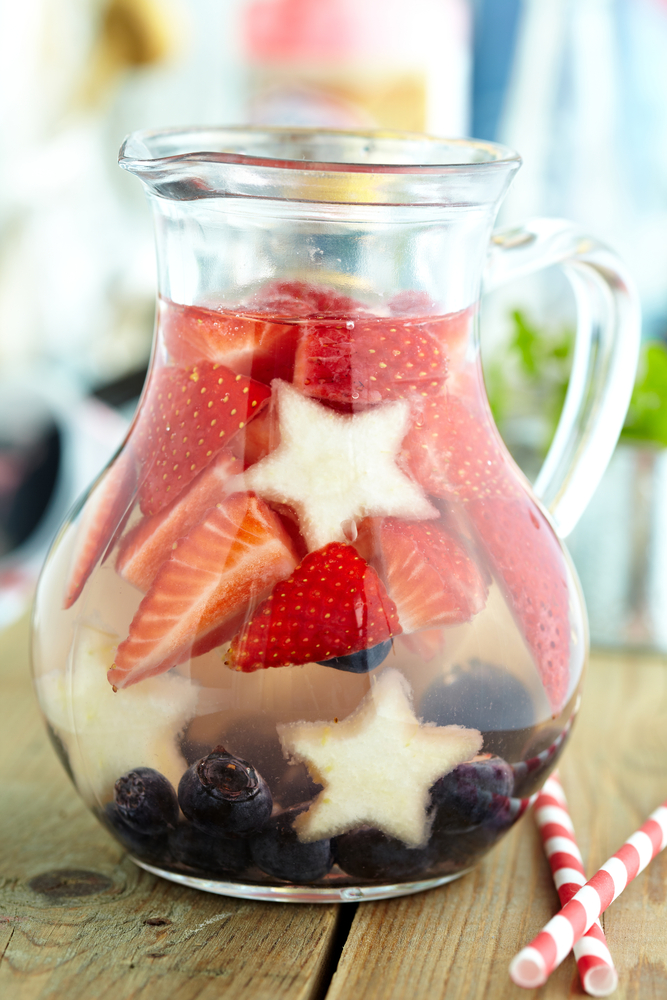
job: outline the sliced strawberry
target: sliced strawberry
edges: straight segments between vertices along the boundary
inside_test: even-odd
[[[457,396],[449,394],[423,403],[409,432],[402,445],[402,458],[414,476],[429,494],[446,498],[460,496],[465,503],[484,497],[525,497],[525,487],[504,446],[486,408],[478,401],[479,390],[468,384],[465,403]]]
[[[137,478],[136,462],[131,448],[127,444],[93,489],[83,509],[72,556],[71,567],[65,588],[64,608],[70,608],[78,598],[90,574],[120,531],[131,509]]]
[[[252,306],[264,314],[269,314],[275,317],[286,317],[347,316],[367,312],[363,304],[330,288],[299,281],[284,281],[266,285],[253,297]]]
[[[294,384],[306,394],[332,404],[355,408],[416,393],[423,396],[437,395],[442,389],[448,370],[447,355],[441,343],[433,334],[423,329],[423,323],[410,319],[363,318],[355,320],[310,320],[297,349],[294,372]],[[435,327],[434,320],[428,326]]]
[[[561,711],[568,688],[570,630],[567,573],[560,545],[550,526],[503,446],[485,403],[479,395],[473,409],[471,393],[465,404],[455,397],[428,400],[403,443],[403,458],[416,479],[432,495],[460,499],[487,552],[490,566],[523,633],[537,665],[554,712]]]
[[[127,534],[121,542],[115,568],[125,580],[144,592],[148,590],[161,566],[171,555],[178,540],[186,536],[201,519],[208,509],[215,506],[230,492],[229,483],[232,476],[241,471],[240,464],[230,450],[223,450],[174,501],[158,513],[144,516]]]
[[[404,633],[446,625],[457,625],[468,621],[485,606],[488,589],[485,579],[462,545],[436,523],[408,522],[393,518],[368,518],[361,523],[355,546],[362,556],[377,570],[397,608],[398,617]]]
[[[179,541],[170,558],[162,565],[131,624],[128,638],[119,645],[114,664],[107,675],[110,683],[118,687],[125,687],[166,670],[189,657],[204,653],[232,636],[250,607],[263,598],[272,587],[291,573],[297,563],[291,543],[278,518],[265,503],[251,494],[233,494],[210,510],[188,536]]]
[[[278,420],[273,405],[269,404],[236,435],[232,443],[231,451],[236,455],[244,469],[265,457],[279,445],[280,439]]]
[[[141,509],[144,514],[155,514],[172,501],[260,409],[270,396],[270,389],[217,363],[207,361],[189,368],[161,368],[154,373],[131,439],[146,475],[139,492]]]
[[[272,594],[258,609],[251,620],[233,641],[225,661],[233,669],[249,672],[264,668],[326,660],[372,647],[400,633],[401,629],[395,607],[376,573],[351,546],[338,542],[333,542],[308,555],[289,578],[276,586]]]
[[[250,316],[189,306],[182,306],[162,299],[159,304],[158,321],[165,345],[173,361],[184,366],[207,360],[224,365],[238,374],[249,376],[261,383],[268,384],[275,378],[290,381],[292,376],[296,346],[301,331],[297,323],[278,323],[261,316]]]

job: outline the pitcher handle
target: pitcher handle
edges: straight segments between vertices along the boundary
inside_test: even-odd
[[[484,292],[548,266],[560,264],[571,283],[577,306],[577,332],[570,378],[562,413],[551,445],[534,486],[534,493],[550,513],[555,527],[562,538],[572,531],[592,496],[608,464],[621,431],[633,387],[638,357],[640,333],[640,306],[635,286],[624,264],[613,251],[586,234],[571,222],[557,219],[535,219],[522,226],[496,230],[493,234],[483,277]]]

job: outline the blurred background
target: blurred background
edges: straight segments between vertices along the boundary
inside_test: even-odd
[[[151,222],[139,183],[116,166],[117,150],[126,134],[138,128],[193,124],[279,124],[397,128],[499,140],[519,150],[525,160],[498,221],[507,225],[535,215],[563,215],[580,223],[623,255],[639,286],[644,316],[644,344],[637,383],[621,442],[588,511],[568,541],[586,594],[594,645],[667,650],[667,58],[667,0],[314,0],[24,0],[18,5],[5,0],[0,9],[0,626],[23,610],[50,540],[67,509],[121,442],[143,381],[152,335],[156,283]],[[506,443],[528,476],[534,478],[547,451],[566,391],[573,340],[574,302],[561,274],[547,272],[485,298],[482,317],[483,361],[493,410]]]

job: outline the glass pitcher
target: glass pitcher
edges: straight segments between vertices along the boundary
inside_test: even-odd
[[[142,179],[154,212],[160,280],[152,367],[126,443],[64,524],[43,570],[35,605],[33,655],[36,690],[53,742],[82,797],[140,866],[177,882],[242,897],[305,901],[381,898],[439,885],[467,871],[516,820],[558,759],[576,713],[587,654],[586,616],[575,574],[559,538],[572,528],[605,468],[621,426],[637,363],[638,309],[631,282],[615,255],[567,222],[548,220],[491,235],[498,205],[521,161],[513,151],[491,143],[398,134],[210,128],[137,133],[121,148],[120,165]],[[556,262],[566,267],[579,303],[579,327],[572,379],[558,432],[534,492],[511,460],[490,416],[479,361],[477,319],[481,289]]]

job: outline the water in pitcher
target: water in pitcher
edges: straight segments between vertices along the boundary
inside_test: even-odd
[[[165,873],[258,892],[272,886],[345,894],[440,881],[469,869],[515,821],[558,757],[573,718],[585,657],[585,628],[576,583],[551,526],[501,443],[490,416],[473,338],[474,309],[433,316],[425,294],[402,292],[379,311],[331,284],[293,280],[260,284],[236,311],[159,300],[156,346],[150,376],[127,442],[62,532],[44,571],[36,608],[35,680],[54,742],[80,793],[135,859]]]

